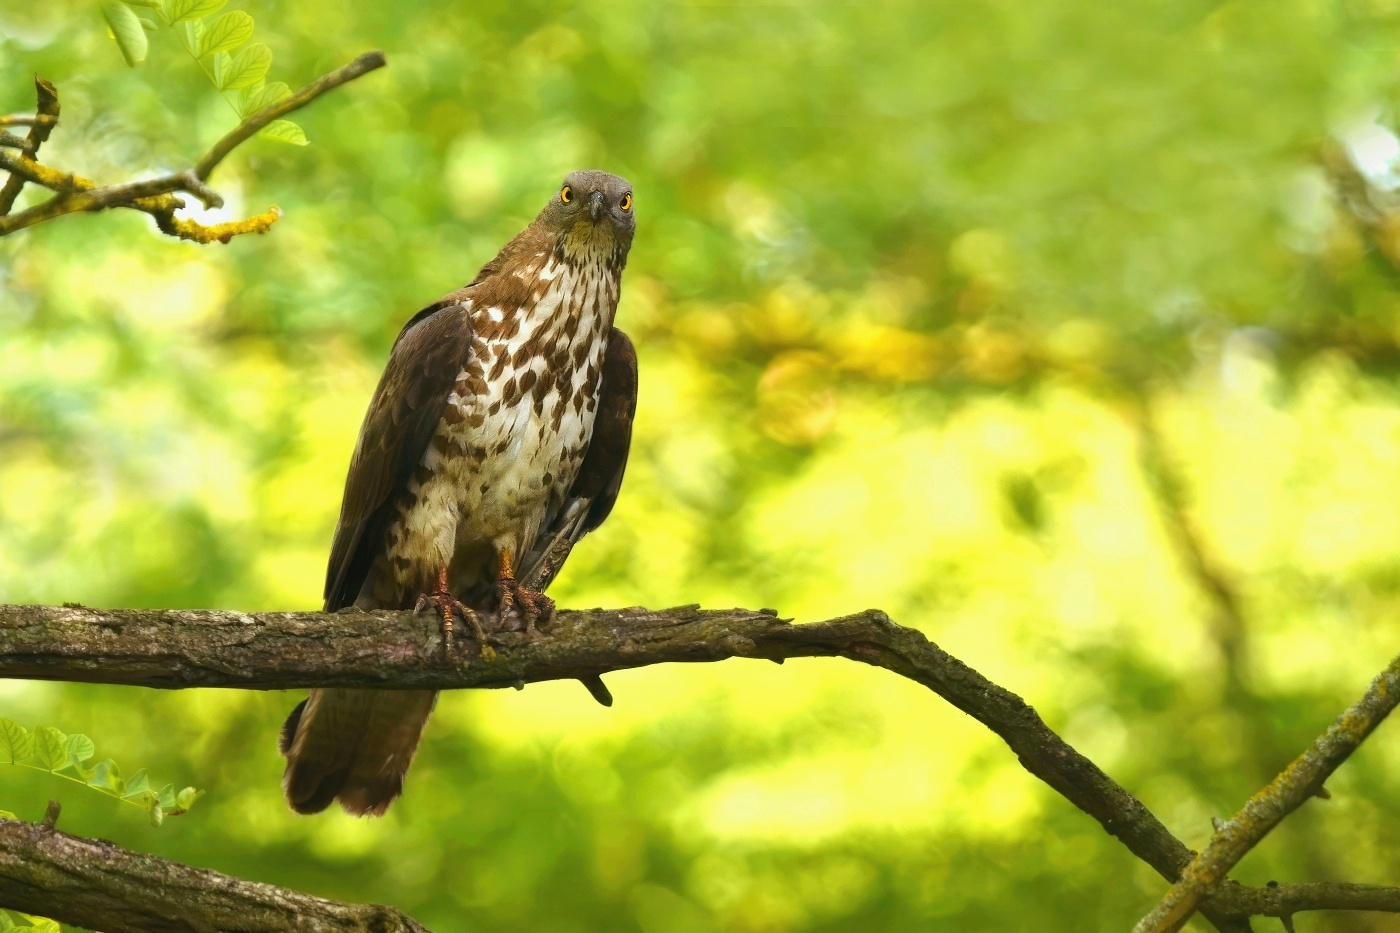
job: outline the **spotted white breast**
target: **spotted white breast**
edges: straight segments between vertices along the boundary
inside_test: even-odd
[[[601,263],[572,263],[538,254],[535,265],[516,274],[531,276],[540,284],[527,302],[516,308],[472,307],[473,343],[471,357],[459,375],[437,431],[409,485],[407,496],[389,533],[389,559],[400,568],[399,578],[429,579],[435,567],[451,564],[455,553],[484,546],[518,555],[528,551],[548,514],[561,503],[577,473],[592,433],[602,361],[618,297],[618,276]]]

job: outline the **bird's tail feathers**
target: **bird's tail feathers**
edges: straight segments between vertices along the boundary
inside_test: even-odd
[[[381,815],[402,791],[403,780],[435,702],[437,692],[360,689],[316,689],[291,712],[282,729],[278,744],[287,761],[283,784],[288,803],[297,813],[317,813],[338,799],[345,810],[354,815]]]

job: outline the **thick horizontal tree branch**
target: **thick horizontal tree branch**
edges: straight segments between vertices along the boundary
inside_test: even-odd
[[[1312,746],[1284,769],[1271,783],[1253,796],[1237,814],[1219,826],[1205,850],[1196,856],[1158,906],[1135,926],[1134,933],[1173,933],[1181,928],[1203,899],[1215,888],[1236,863],[1283,819],[1322,790],[1325,781],[1348,758],[1400,702],[1400,655],[1374,680],[1362,698],[1342,714]]]
[[[153,215],[162,233],[202,243],[225,242],[237,234],[266,232],[280,215],[276,208],[243,220],[209,226],[173,216],[186,205],[174,192],[189,192],[209,207],[222,206],[222,198],[204,183],[217,165],[234,149],[270,123],[331,90],[386,64],[382,51],[370,51],[337,70],[319,78],[293,94],[250,115],[212,146],[193,168],[141,181],[103,186],[76,174],[53,170],[38,163],[34,157],[37,146],[48,133],[52,124],[38,122],[31,128],[28,145],[16,152],[0,145],[0,170],[11,173],[0,197],[0,236],[70,213],[98,211],[114,207],[132,208]],[[58,192],[54,198],[16,214],[7,214],[15,196],[26,180]],[[40,110],[44,109],[44,88],[51,94],[56,116],[57,99],[50,84],[40,84]]]
[[[107,933],[215,933],[236,929],[248,933],[283,933],[288,930],[375,933],[427,933],[426,929],[398,911],[384,906],[340,903],[265,884],[255,883],[117,847],[111,843],[69,835],[52,828],[58,811],[54,804],[42,824],[0,818],[0,906]]]
[[[482,654],[472,642],[459,642],[454,656],[446,656],[437,617],[406,612],[255,613],[197,610],[99,610],[80,607],[0,606],[0,677],[96,682],[164,688],[215,686],[266,689],[324,686],[367,686],[402,689],[524,686],[528,682],[588,677],[657,663],[715,661],[737,656],[781,661],[789,657],[840,656],[890,670],[924,685],[992,730],[1010,746],[1025,768],[1093,818],[1166,879],[1174,882],[1194,856],[1145,806],[1052,731],[1020,697],[991,682],[913,630],[895,624],[877,610],[817,623],[792,625],[769,611],[703,610],[693,606],[660,611],[634,609],[559,612],[542,639],[531,642],[514,632],[499,635],[494,649]],[[1383,909],[1400,898],[1400,890],[1359,886],[1284,885],[1262,890],[1225,882],[1203,904],[1202,911],[1220,930],[1248,930],[1248,916],[1315,909]]]

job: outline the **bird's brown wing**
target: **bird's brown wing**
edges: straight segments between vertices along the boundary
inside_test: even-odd
[[[393,346],[389,360],[367,412],[350,465],[342,506],[329,561],[325,590],[325,611],[333,611],[354,603],[382,544],[398,500],[436,431],[456,378],[471,355],[472,337],[468,299],[459,291],[420,311],[403,328]]]
[[[520,581],[542,592],[559,572],[573,547],[582,537],[599,526],[609,516],[618,495],[629,455],[633,420],[637,403],[638,371],[636,355],[630,339],[615,327],[611,332],[602,368],[598,410],[588,448],[578,474],[564,502],[548,519],[531,552],[521,566]],[[580,679],[593,697],[603,706],[612,706],[612,695],[597,675]]]
[[[611,512],[619,493],[628,459],[638,394],[638,362],[632,342],[624,332],[613,327],[602,366],[599,408],[587,453],[571,491],[578,497],[590,500],[590,507],[582,530],[585,534],[599,527]]]
[[[598,408],[589,445],[577,476],[561,506],[547,518],[534,546],[519,570],[519,580],[526,585],[542,591],[557,575],[573,546],[585,535],[599,526],[609,516],[618,495],[628,459],[638,386],[636,353],[630,340],[620,329],[612,328],[602,366]]]

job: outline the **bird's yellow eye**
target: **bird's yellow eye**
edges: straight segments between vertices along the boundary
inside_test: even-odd
[[[570,202],[572,198],[572,191],[570,185],[564,185],[560,192],[561,201],[566,204]]]
[[[620,202],[620,209],[625,212],[630,211],[632,204],[632,195],[629,193],[624,195]]]

